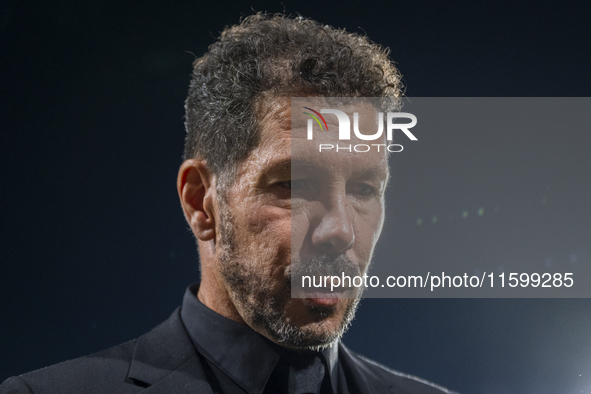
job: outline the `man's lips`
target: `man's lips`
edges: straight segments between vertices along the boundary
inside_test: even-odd
[[[306,297],[304,298],[304,302],[308,304],[327,306],[331,306],[337,304],[340,298],[338,294],[334,293],[325,293],[315,292],[313,293],[305,293]]]

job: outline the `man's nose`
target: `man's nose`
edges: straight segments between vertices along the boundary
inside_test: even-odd
[[[355,235],[353,223],[353,216],[355,213],[351,206],[345,193],[333,195],[329,202],[325,205],[325,210],[317,220],[317,224],[312,234],[312,244],[326,253],[339,252],[343,252],[349,249],[354,245],[355,239]]]

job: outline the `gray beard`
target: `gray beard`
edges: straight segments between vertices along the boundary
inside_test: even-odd
[[[338,328],[331,331],[317,332],[288,323],[288,319],[285,313],[285,307],[291,296],[291,272],[286,272],[282,294],[272,294],[269,284],[268,278],[263,277],[251,266],[242,262],[240,257],[235,238],[235,224],[232,216],[224,201],[219,200],[220,218],[220,238],[217,246],[222,275],[229,286],[232,300],[242,316],[258,332],[264,332],[273,339],[284,346],[292,348],[313,350],[318,351],[330,346],[342,338],[354,317],[361,298],[361,292],[354,298],[349,299],[345,312]],[[336,306],[308,306],[308,311],[315,321],[319,322],[336,313]],[[340,259],[329,256],[320,256],[309,261],[303,261],[295,265],[298,272],[302,273],[301,267],[318,267],[319,261],[334,260],[340,260],[337,266],[347,265],[352,266],[350,261],[343,263],[343,255]]]

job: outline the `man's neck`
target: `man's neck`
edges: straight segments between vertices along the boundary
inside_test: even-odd
[[[238,312],[226,291],[220,288],[219,284],[212,284],[211,281],[202,281],[197,294],[198,300],[207,307],[218,314],[242,324],[246,324],[245,322]]]

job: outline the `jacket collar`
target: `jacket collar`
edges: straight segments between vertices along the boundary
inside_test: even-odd
[[[160,392],[189,393],[211,393],[211,389],[208,383],[199,357],[182,323],[179,308],[167,320],[137,340],[135,349],[130,366],[127,377],[142,386],[150,387],[144,392],[148,393],[154,390]]]
[[[181,310],[181,319],[198,352],[202,355],[248,393],[257,394],[263,392],[268,381],[271,376],[280,357],[289,350],[272,342],[246,325],[236,322],[218,314],[201,303],[197,297],[198,285],[192,285],[186,290]],[[337,360],[337,345],[318,353],[327,363],[333,387],[336,381],[331,378],[337,374],[333,373]]]
[[[203,368],[208,352],[200,347],[198,351],[186,325],[182,317],[181,308],[178,308],[168,319],[137,340],[127,377],[138,385],[146,387],[150,390],[157,390],[161,392],[170,392],[181,393],[196,392],[208,394],[212,392]],[[342,348],[340,344],[323,352],[329,365],[333,387],[335,387],[337,371],[337,348]],[[272,343],[267,354],[271,358],[269,374],[283,350]],[[196,301],[194,294],[196,287],[192,286],[186,292],[183,304],[183,309],[187,309],[187,300]],[[251,387],[254,393],[263,389],[265,381],[261,387]],[[260,368],[261,357],[257,362],[252,364],[251,367]],[[261,341],[268,341],[260,336]]]
[[[181,318],[194,345],[203,356],[240,386],[248,393],[262,393],[266,384],[283,352],[282,348],[254,331],[249,327],[229,319],[216,313],[201,303],[196,296],[198,286],[194,285],[189,287],[185,293],[181,310]]]

